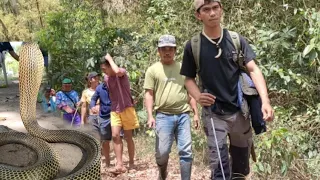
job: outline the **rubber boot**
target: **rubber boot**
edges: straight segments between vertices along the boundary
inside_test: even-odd
[[[167,168],[168,162],[163,165],[158,165],[159,175],[158,180],[166,180],[167,176]]]
[[[231,145],[230,146],[230,152],[232,159],[232,179],[239,180],[243,180],[247,179],[244,177],[246,176],[250,173],[249,160],[249,151],[248,147],[238,147]]]
[[[192,166],[192,162],[180,162],[180,168],[181,176],[181,180],[190,180],[191,178],[191,172]]]

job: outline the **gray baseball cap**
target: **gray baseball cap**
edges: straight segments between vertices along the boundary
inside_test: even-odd
[[[90,72],[87,77],[88,80],[90,80],[94,77],[98,76],[98,73],[94,71],[92,72]]]
[[[158,47],[176,47],[176,41],[174,36],[170,35],[162,35],[159,39],[158,43]]]

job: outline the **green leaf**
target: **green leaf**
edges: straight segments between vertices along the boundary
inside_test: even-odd
[[[270,140],[269,140],[265,142],[266,147],[269,149],[271,148],[272,141]]]
[[[284,161],[282,164],[281,170],[281,174],[285,175],[284,174],[286,173],[287,169],[287,165]]]
[[[311,61],[317,58],[318,57],[318,53],[313,49],[309,54],[309,60]]]
[[[266,169],[269,175],[270,173],[271,175],[271,168],[270,164],[267,164]]]
[[[312,49],[314,48],[314,44],[309,44],[311,45],[306,46],[303,52],[303,57],[304,57],[309,54]]]
[[[264,172],[264,167],[262,163],[260,162],[259,161],[258,166],[259,171]]]

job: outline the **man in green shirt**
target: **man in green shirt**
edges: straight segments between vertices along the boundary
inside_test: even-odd
[[[174,60],[176,49],[175,37],[171,35],[164,35],[159,38],[158,49],[161,61],[153,64],[147,71],[145,77],[144,90],[145,88],[145,103],[148,114],[148,122],[149,128],[155,128],[156,134],[156,160],[159,171],[159,179],[163,180],[166,179],[167,173],[167,167],[169,156],[174,139],[176,139],[178,150],[179,148],[181,179],[184,180],[190,180],[192,163],[191,134],[191,124],[189,115],[190,111],[193,111],[194,115],[195,128],[198,128],[199,119],[196,101],[190,96],[188,94],[184,86],[185,77],[179,74],[181,66],[182,65]],[[153,109],[156,113],[156,121],[153,116]]]

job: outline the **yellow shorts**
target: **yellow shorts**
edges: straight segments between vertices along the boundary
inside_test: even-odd
[[[111,114],[111,126],[118,126],[123,127],[123,130],[130,130],[134,129],[139,128],[139,124],[136,112],[134,108],[135,107],[127,107],[125,110],[119,113],[112,111]]]

